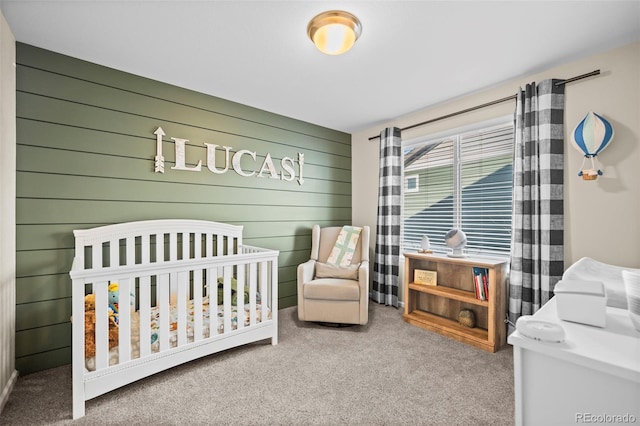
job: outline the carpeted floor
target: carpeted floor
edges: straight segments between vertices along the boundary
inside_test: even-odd
[[[401,310],[371,303],[369,325],[338,328],[298,321],[296,307],[281,310],[279,317],[279,345],[273,346],[265,341],[206,357],[142,380],[87,402],[85,418],[71,421],[71,368],[66,366],[20,377],[0,417],[1,425],[85,424],[96,425],[361,425],[512,425],[514,420],[513,365],[512,348],[507,345],[494,355],[402,322]]]

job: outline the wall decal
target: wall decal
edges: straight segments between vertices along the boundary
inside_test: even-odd
[[[232,147],[208,143],[204,143],[207,152],[206,159],[206,166],[209,171],[215,174],[225,174],[229,169],[229,165],[241,177],[251,177],[266,178],[287,181],[292,181],[296,179],[295,160],[290,157],[283,157],[280,162],[280,172],[275,165],[270,153],[266,153],[260,167],[249,170],[243,169],[241,163],[243,156],[249,156],[257,166],[258,158],[256,151],[252,151],[245,149],[238,150],[231,155]],[[185,171],[200,172],[202,168],[202,159],[194,166],[186,166],[186,143],[190,140],[176,137],[171,137],[175,147],[175,165],[170,169]],[[163,138],[166,134],[161,126],[154,131],[156,139],[155,173],[164,173],[164,158],[162,148]],[[297,181],[300,186],[304,183],[303,173],[304,153],[298,153],[297,160],[298,168]],[[216,167],[215,162],[218,152],[224,152],[224,168],[220,169]]]

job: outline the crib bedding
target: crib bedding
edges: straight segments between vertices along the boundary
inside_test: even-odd
[[[131,359],[140,358],[140,322],[139,311],[132,312],[131,319]],[[151,308],[150,320],[151,326],[151,353],[159,352],[160,348],[158,337],[160,330],[160,311],[158,306]],[[169,345],[176,348],[178,339],[178,311],[176,305],[171,305],[169,311]],[[202,328],[203,338],[210,338],[211,313],[209,297],[205,296],[202,300]],[[186,331],[188,342],[194,342],[194,327],[195,317],[194,300],[189,300],[187,307]],[[218,305],[214,321],[216,328],[217,334],[224,334],[224,304]],[[109,350],[109,366],[116,365],[119,361],[119,347],[115,346]],[[237,305],[231,305],[231,330],[236,330],[238,323],[238,309]],[[249,326],[251,318],[251,306],[248,302],[244,307],[244,326]],[[262,322],[262,315],[263,311],[261,303],[256,303],[254,308],[256,321],[258,323]],[[95,371],[95,357],[86,357],[86,370]],[[271,310],[265,305],[267,316],[266,320],[271,320]]]

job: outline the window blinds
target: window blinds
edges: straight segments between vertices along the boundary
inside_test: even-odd
[[[412,146],[405,151],[405,177],[416,176],[418,191],[404,193],[404,215],[403,248],[408,251],[418,249],[423,234],[428,236],[435,251],[447,251],[444,241],[444,235],[453,228],[461,228],[469,239],[466,248],[467,253],[490,254],[508,254],[510,249],[512,196],[513,127],[511,123],[464,133]]]

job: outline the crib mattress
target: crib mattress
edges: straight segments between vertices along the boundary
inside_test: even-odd
[[[131,314],[131,359],[140,358],[140,326],[139,310]],[[160,348],[158,338],[160,330],[160,312],[158,307],[151,307],[151,353],[159,352]],[[176,348],[178,339],[178,314],[176,305],[171,305],[169,313],[169,345]],[[211,325],[211,311],[208,297],[204,297],[202,303],[202,318],[203,338],[209,338]],[[186,333],[188,342],[194,342],[194,302],[190,300],[187,307]],[[218,305],[214,321],[218,334],[224,334],[224,305]],[[119,361],[119,349],[117,345],[109,350],[109,365],[116,365]],[[238,306],[231,305],[231,330],[236,330],[238,322]],[[249,327],[251,304],[244,304],[244,325]],[[262,304],[257,302],[255,306],[256,323],[262,322]],[[86,368],[90,371],[95,371],[95,357],[86,358]],[[271,318],[271,312],[267,307],[267,320]]]

